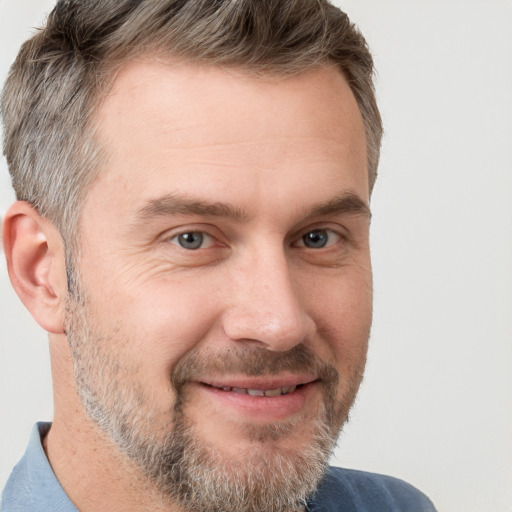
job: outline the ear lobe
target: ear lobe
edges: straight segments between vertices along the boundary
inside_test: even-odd
[[[29,203],[18,201],[13,204],[6,213],[2,229],[2,236],[8,271],[11,282],[19,297],[37,322],[48,332],[58,334],[64,333],[64,310],[67,293],[64,246],[62,239],[57,229],[46,219],[42,217]]]

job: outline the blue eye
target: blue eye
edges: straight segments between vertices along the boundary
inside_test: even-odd
[[[208,246],[212,244],[212,238],[208,235],[202,232],[196,231],[198,232],[190,231],[192,232],[187,232],[177,235],[171,239],[171,242],[185,249],[190,250],[196,250],[202,248],[204,248],[205,244]]]
[[[309,232],[302,236],[302,241],[304,245],[309,248],[316,249],[320,249],[336,243],[340,238],[338,234],[331,230],[325,229],[318,229]]]

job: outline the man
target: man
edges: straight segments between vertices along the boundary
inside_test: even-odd
[[[11,475],[4,492],[2,510],[160,511],[432,511],[432,503],[412,486],[389,477],[327,467],[327,461],[354,400],[363,373],[371,321],[372,284],[369,248],[370,194],[375,180],[382,129],[372,85],[372,60],[362,37],[341,11],[321,0],[142,0],[60,0],[42,30],[23,46],[5,86],[2,103],[6,154],[18,200],[7,213],[2,231],[9,273],[17,293],[40,325],[49,332],[55,407],[54,423],[36,426],[26,453]]]

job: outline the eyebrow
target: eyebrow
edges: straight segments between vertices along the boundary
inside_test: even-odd
[[[239,223],[246,223],[253,217],[246,211],[233,205],[221,202],[211,202],[200,200],[177,194],[167,194],[158,198],[149,200],[136,214],[136,224],[145,223],[155,218],[176,215],[193,215],[226,218]],[[324,202],[315,204],[310,208],[304,209],[303,214],[306,219],[310,218],[337,214],[364,215],[371,219],[371,212],[369,206],[357,195],[349,191]]]
[[[248,213],[237,207],[226,203],[218,202],[210,202],[189,198],[190,197],[174,194],[168,194],[161,197],[150,200],[138,211],[136,218],[138,222],[147,222],[153,218],[158,217],[177,215],[190,215],[207,216],[227,218],[239,223],[244,223],[248,221],[250,217]]]
[[[371,219],[372,214],[369,206],[357,194],[350,192],[346,192],[324,203],[319,203],[304,212],[307,218],[313,217],[317,217],[336,214],[339,215],[343,214],[358,215],[362,215]]]

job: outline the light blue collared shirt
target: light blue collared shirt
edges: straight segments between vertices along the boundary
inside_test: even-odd
[[[62,488],[52,470],[42,446],[41,440],[49,430],[51,423],[40,423],[34,426],[26,452],[22,458],[13,470],[6,484],[2,497],[1,512],[79,512],[71,501]]]

